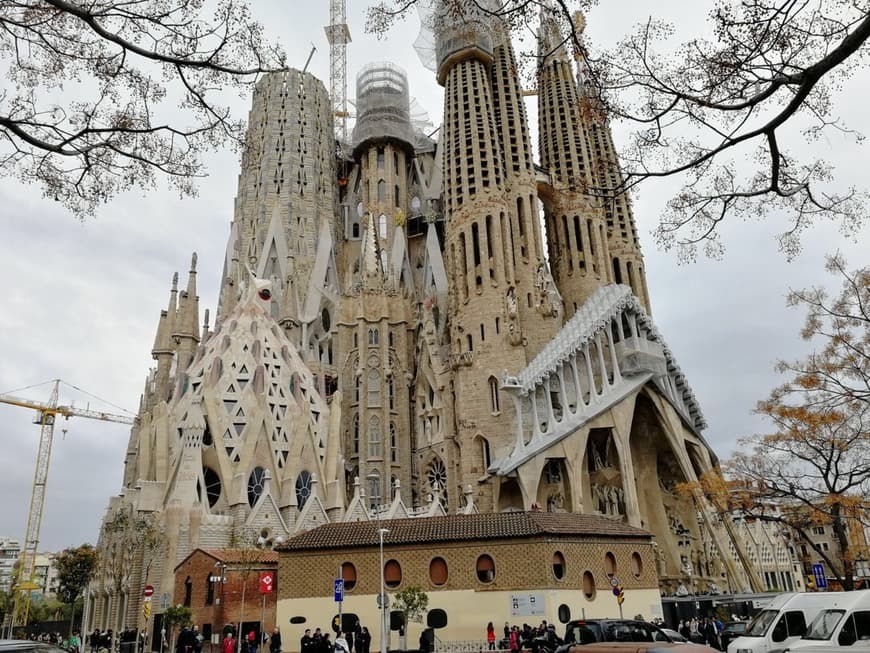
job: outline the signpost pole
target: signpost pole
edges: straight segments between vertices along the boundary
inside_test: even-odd
[[[340,597],[338,603],[339,625],[339,631],[343,633],[343,618],[342,614],[343,604],[343,579],[341,566],[339,566],[338,571],[336,583],[336,589],[341,588],[341,592],[337,595]]]

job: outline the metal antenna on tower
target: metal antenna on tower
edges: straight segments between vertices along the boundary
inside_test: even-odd
[[[347,142],[347,71],[346,48],[351,39],[349,30],[346,20],[346,0],[330,0],[330,25],[325,28],[328,41],[330,45],[330,94],[335,120],[335,132],[338,139],[342,142]]]

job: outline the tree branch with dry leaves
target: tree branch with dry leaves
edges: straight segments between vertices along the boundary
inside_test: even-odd
[[[45,197],[58,201],[80,218],[90,215],[101,205],[125,190],[154,188],[158,178],[166,178],[182,195],[196,195],[196,179],[204,174],[201,158],[203,152],[227,145],[237,148],[243,143],[245,124],[232,116],[226,104],[228,91],[244,95],[263,73],[285,68],[282,50],[265,41],[262,26],[253,19],[246,1],[230,0],[219,2],[209,17],[202,0],[97,0],[85,3],[62,0],[10,0],[0,4],[0,55],[5,61],[7,82],[0,94],[0,173],[41,186]]]
[[[787,222],[777,237],[780,248],[789,258],[798,254],[805,229],[821,221],[835,222],[845,235],[854,235],[866,222],[867,193],[837,184],[832,166],[826,160],[792,153],[800,140],[812,145],[834,131],[861,141],[864,137],[848,128],[834,113],[832,93],[866,61],[870,31],[870,2],[863,0],[716,0],[708,16],[712,37],[693,39],[676,47],[670,44],[675,28],[651,17],[610,50],[593,57],[585,48],[573,17],[575,10],[587,8],[590,3],[569,0],[444,0],[442,10],[462,17],[462,7],[474,6],[506,21],[515,34],[533,31],[539,8],[548,6],[573,50],[586,64],[591,75],[585,87],[596,95],[610,119],[628,121],[634,128],[629,147],[621,153],[623,176],[611,185],[588,188],[587,193],[606,200],[655,179],[677,177],[682,188],[671,198],[654,234],[660,247],[676,250],[683,259],[695,259],[700,248],[709,256],[719,256],[724,249],[719,236],[721,223],[738,218],[770,219],[783,214]],[[381,0],[370,7],[368,30],[381,35],[425,0]]]

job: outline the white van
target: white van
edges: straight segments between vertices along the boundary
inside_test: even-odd
[[[789,647],[791,650],[800,649],[803,653],[804,649],[824,647],[828,649],[835,646],[870,649],[870,591],[863,590],[843,593],[835,599],[818,614],[803,637]]]
[[[808,626],[822,610],[831,606],[832,602],[847,593],[843,592],[816,592],[814,593],[783,593],[773,598],[769,603],[751,622],[742,636],[729,643],[726,653],[781,653],[788,649],[806,633]]]

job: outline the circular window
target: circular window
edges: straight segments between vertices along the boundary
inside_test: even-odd
[[[446,583],[448,575],[448,570],[446,561],[440,557],[435,557],[430,561],[429,570],[430,580],[434,586],[442,586]]]
[[[303,470],[297,477],[295,484],[295,489],[298,509],[301,510],[304,506],[311,494],[312,484],[312,479],[311,475],[307,470]]]
[[[557,550],[553,555],[552,565],[555,578],[559,580],[563,579],[565,574],[565,559],[562,553]]]
[[[210,467],[203,467],[203,478],[209,507],[213,507],[220,498],[222,486],[219,475]]]
[[[632,573],[636,578],[641,576],[643,572],[643,561],[641,555],[637,552],[633,552],[631,558],[631,569]]]
[[[268,288],[263,288],[259,290],[258,294],[261,299],[265,301],[267,301],[271,299],[271,290]]]
[[[249,477],[247,491],[249,504],[252,508],[262,494],[264,488],[265,474],[265,470],[261,467],[258,466],[253,469]]]
[[[447,476],[446,469],[443,462],[439,459],[434,459],[429,465],[427,472],[427,479],[430,488],[433,492],[437,489],[443,492],[446,488]]]
[[[391,559],[387,561],[384,567],[384,582],[387,588],[397,588],[401,583],[402,578],[401,565],[395,560]]]
[[[615,555],[611,552],[607,552],[605,556],[604,563],[605,572],[608,578],[613,578],[616,574],[617,569]]]
[[[596,588],[593,574],[588,570],[583,573],[583,593],[586,599],[593,600],[596,594]]]
[[[349,562],[344,562],[341,567],[341,574],[344,581],[344,586],[345,590],[351,590],[355,587],[357,580],[357,573],[354,565]]]
[[[495,567],[493,559],[488,555],[485,554],[478,557],[476,565],[476,571],[478,580],[483,583],[489,583],[493,581],[495,577]]]

